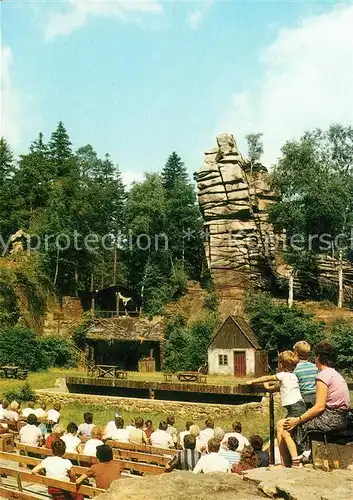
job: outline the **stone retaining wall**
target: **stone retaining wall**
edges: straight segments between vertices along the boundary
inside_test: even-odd
[[[82,394],[78,394],[59,392],[44,390],[37,390],[36,393],[40,402],[45,402],[48,407],[59,401],[63,406],[76,403],[83,405],[91,405],[110,407],[115,410],[119,410],[135,414],[142,413],[148,413],[173,414],[177,417],[188,417],[195,420],[204,420],[207,416],[215,419],[228,418],[232,419],[238,414],[244,414],[244,411],[257,413],[268,412],[268,401],[265,397],[262,403],[249,403],[241,405],[231,405],[211,404],[169,401],[154,400],[134,398],[127,398]]]

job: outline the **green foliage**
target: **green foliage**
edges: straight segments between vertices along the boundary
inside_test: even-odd
[[[87,327],[89,326],[90,322],[91,321],[86,321],[82,323],[82,324],[75,328],[72,334],[71,338],[74,344],[78,349],[82,350],[85,348],[86,342],[86,337]]]
[[[42,353],[43,357],[47,359],[50,367],[72,367],[76,366],[76,360],[73,354],[72,346],[68,340],[55,336],[45,336],[38,339],[39,347]]]
[[[263,133],[255,133],[251,134],[247,134],[246,138],[248,146],[248,155],[251,162],[252,166],[259,161],[264,151],[263,146],[263,142],[262,144],[261,138],[263,135]]]
[[[20,326],[0,328],[0,364],[13,364],[32,371],[44,370],[52,366],[73,366],[74,361],[69,348],[69,343],[65,339],[53,337],[37,337],[34,331],[26,327]]]
[[[5,399],[9,402],[15,401],[20,402],[24,402],[35,401],[36,399],[36,395],[35,393],[30,386],[28,382],[26,382],[23,386],[18,389],[11,389],[7,391],[5,391],[3,395]]]
[[[351,324],[344,322],[335,322],[332,327],[330,339],[332,343],[336,348],[338,353],[336,366],[340,369],[348,372],[353,373],[353,328]]]
[[[170,294],[172,299],[176,299],[182,296],[186,293],[187,289],[187,284],[188,276],[183,267],[182,263],[177,263],[172,270],[170,281]]]
[[[315,344],[324,338],[323,324],[313,319],[313,315],[309,314],[298,308],[294,307],[290,308],[284,304],[274,304],[269,294],[263,293],[249,294],[246,300],[245,307],[250,319],[250,324],[257,336],[260,344],[262,348],[268,350],[270,363],[273,369],[276,363],[278,353],[285,350],[291,350],[294,344],[300,340],[307,340],[311,345]]]
[[[213,312],[214,312],[218,311],[220,303],[220,299],[219,295],[215,292],[212,292],[205,297],[204,303],[204,307],[209,310]]]
[[[192,325],[187,326],[185,317],[178,315],[167,323],[165,333],[165,356],[163,369],[168,372],[187,371],[197,371],[207,360],[207,349],[217,325],[217,319],[215,315],[211,315],[204,320],[195,321]]]

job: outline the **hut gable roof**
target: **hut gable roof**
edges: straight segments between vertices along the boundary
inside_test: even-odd
[[[160,319],[150,321],[143,318],[136,318],[129,317],[125,318],[113,318],[107,319],[101,318],[96,320],[87,330],[87,339],[96,340],[136,341],[162,341],[164,336],[164,322]]]
[[[229,316],[224,322],[213,338],[208,347],[209,348],[222,348],[226,349],[239,348],[253,348],[260,351],[262,349],[253,330],[244,318],[239,316]]]

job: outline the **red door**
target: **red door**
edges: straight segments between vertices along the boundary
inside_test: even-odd
[[[246,358],[245,353],[246,352],[243,351],[239,352],[234,352],[234,373],[235,377],[245,377],[246,375]]]

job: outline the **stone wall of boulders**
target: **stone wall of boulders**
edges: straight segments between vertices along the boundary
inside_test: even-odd
[[[134,414],[143,413],[173,414],[177,417],[186,418],[190,418],[196,420],[203,420],[207,417],[216,419],[227,418],[235,418],[237,414],[243,413],[245,409],[251,414],[251,412],[259,413],[268,412],[268,401],[265,397],[263,403],[249,403],[241,405],[224,405],[197,403],[168,401],[133,398],[125,398],[83,394],[77,394],[44,390],[37,390],[36,393],[39,401],[46,403],[48,407],[57,402],[61,403],[63,406],[77,403],[81,405],[111,407],[113,412],[117,409]]]

